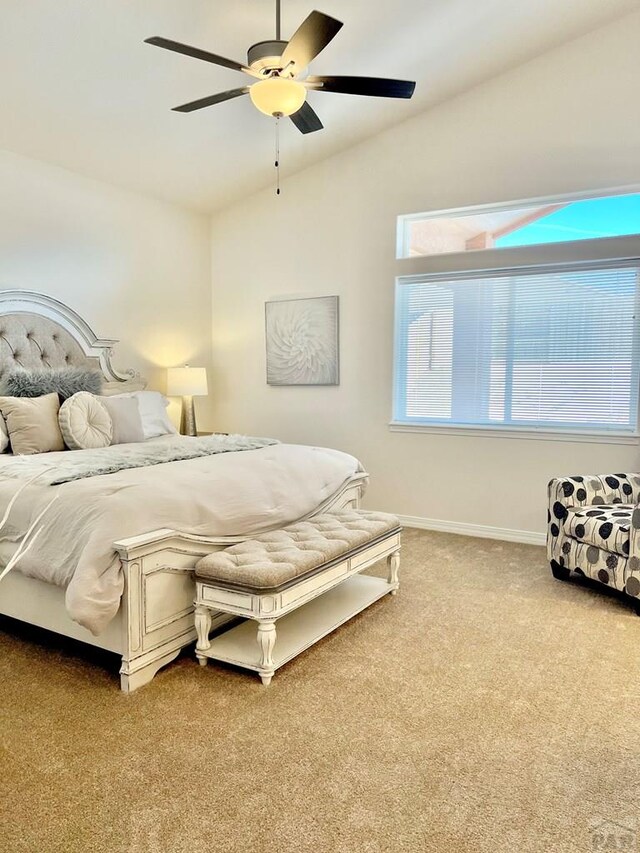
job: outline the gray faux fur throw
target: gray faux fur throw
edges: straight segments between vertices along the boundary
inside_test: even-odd
[[[187,438],[177,435],[141,443],[118,445],[103,448],[55,453],[55,463],[51,462],[49,454],[45,453],[7,458],[0,467],[0,479],[7,477],[21,479],[33,478],[39,471],[38,485],[59,485],[80,479],[114,473],[124,470],[145,467],[225,453],[254,450],[280,443],[276,439],[253,437],[233,434]]]
[[[62,401],[81,391],[85,391],[97,395],[101,393],[102,387],[102,377],[100,371],[79,367],[64,367],[62,368],[49,368],[31,369],[19,368],[12,371],[5,376],[0,383],[0,395],[16,397],[37,397],[52,393],[58,393]]]

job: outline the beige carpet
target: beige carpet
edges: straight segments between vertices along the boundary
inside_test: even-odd
[[[408,530],[405,534],[400,595],[384,599],[278,672],[268,690],[253,676],[214,665],[202,670],[188,653],[160,673],[151,685],[128,697],[119,693],[115,659],[6,620],[0,624],[1,757],[0,844],[1,853],[120,853],[266,851],[273,853],[373,853],[379,851],[437,851],[441,853],[514,853],[603,850],[590,828],[603,821],[640,826],[640,619],[619,599],[588,586],[552,580],[541,548]]]

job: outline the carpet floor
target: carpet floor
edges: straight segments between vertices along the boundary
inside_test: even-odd
[[[638,848],[603,846],[603,842],[634,840],[629,830],[640,829],[640,662],[634,644],[640,638],[640,620],[621,599],[588,583],[560,583],[551,577],[542,548],[411,530],[405,531],[399,595],[383,599],[280,670],[266,690],[255,676],[214,664],[200,669],[189,649],[148,686],[130,696],[120,694],[116,658],[8,620],[0,622],[0,848],[3,853],[241,853],[393,853],[406,850],[445,853],[561,853]]]

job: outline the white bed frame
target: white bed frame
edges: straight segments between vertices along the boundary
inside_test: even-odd
[[[204,537],[187,535],[171,529],[160,529],[153,532],[115,542],[114,546],[121,558],[125,584],[120,610],[102,635],[95,636],[70,619],[65,609],[63,589],[22,575],[14,570],[0,582],[0,613],[121,655],[121,690],[131,692],[152,680],[157,671],[176,657],[182,648],[196,640],[193,611],[195,588],[193,569],[200,557],[247,537]],[[0,318],[27,314],[36,315],[52,333],[55,340],[68,339],[68,346],[81,349],[73,356],[77,364],[83,357],[86,363],[100,367],[110,391],[141,390],[146,384],[134,371],[119,372],[111,364],[112,349],[118,341],[98,339],[86,322],[67,306],[49,296],[31,292],[10,290],[0,292]],[[333,509],[359,506],[368,475],[360,472],[346,482],[338,491],[311,513],[308,518]],[[221,613],[213,618],[213,627],[219,627],[235,617]],[[68,362],[42,359],[45,365],[56,367]]]

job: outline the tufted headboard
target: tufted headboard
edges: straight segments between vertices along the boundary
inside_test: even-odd
[[[106,393],[142,389],[146,384],[134,370],[119,372],[111,364],[112,349],[118,341],[98,338],[86,322],[68,306],[46,295],[28,291],[6,290],[0,292],[0,381],[6,372],[17,367],[30,368],[76,366],[102,370]]]

